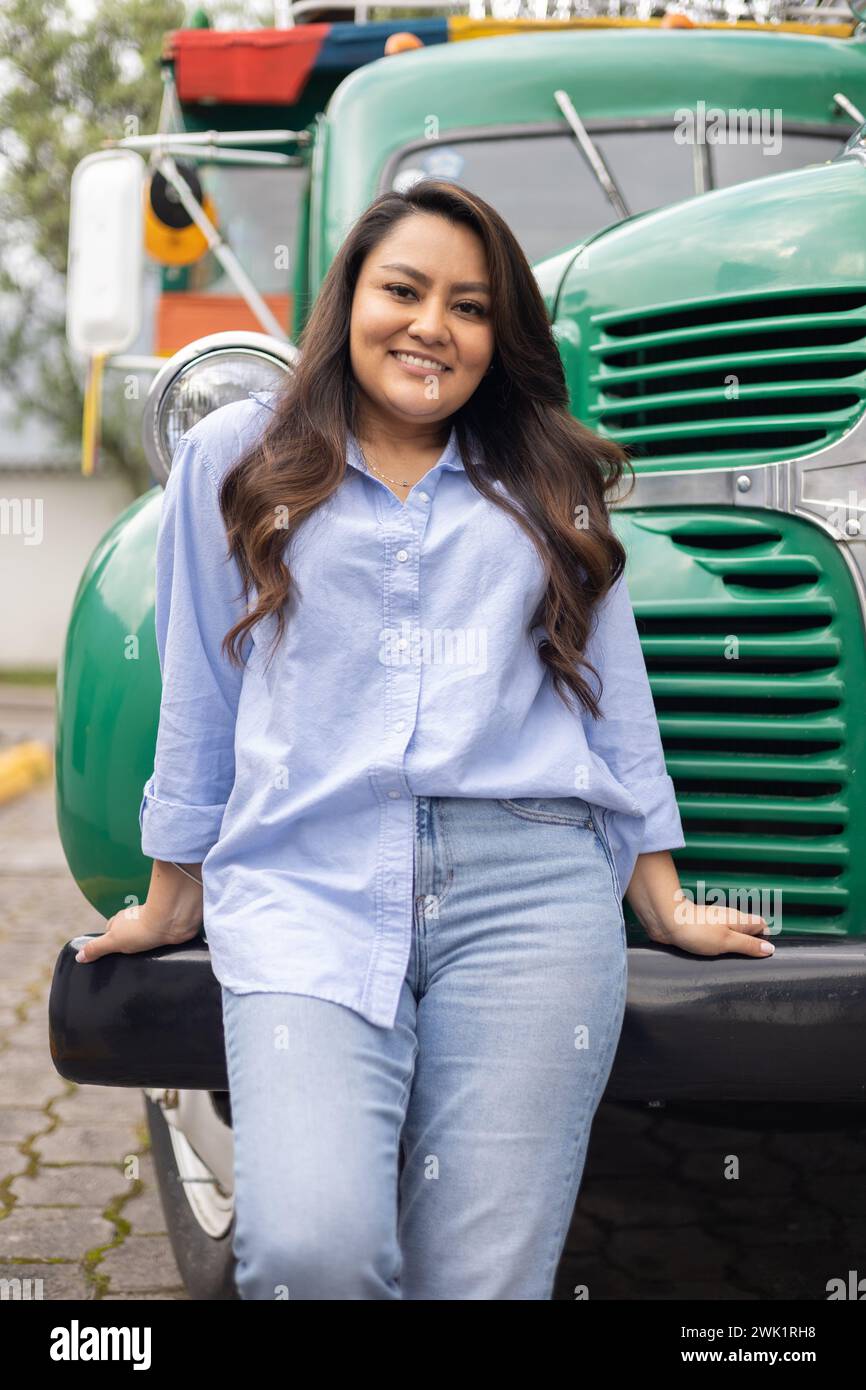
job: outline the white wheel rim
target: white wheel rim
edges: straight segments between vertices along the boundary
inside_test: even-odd
[[[233,1212],[233,1194],[224,1194],[213,1174],[196,1154],[182,1132],[169,1124],[168,1128],[178,1174],[186,1198],[197,1222],[207,1235],[215,1239],[225,1236],[231,1224]]]

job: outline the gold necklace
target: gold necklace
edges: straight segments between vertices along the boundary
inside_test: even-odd
[[[398,486],[409,487],[413,485],[409,480],[405,479],[401,483],[394,479],[386,475],[369,463],[359,441],[358,442],[358,448],[365,466],[370,471],[372,471],[385,480],[394,483]]]

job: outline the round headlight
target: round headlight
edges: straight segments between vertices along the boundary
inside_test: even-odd
[[[266,334],[242,331],[226,331],[205,336],[185,346],[161,367],[150,387],[143,411],[142,434],[145,453],[154,476],[164,484],[168,477],[174,452],[181,437],[200,420],[222,406],[247,397],[250,391],[278,390],[299,357],[298,348]]]

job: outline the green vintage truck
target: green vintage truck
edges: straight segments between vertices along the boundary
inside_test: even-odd
[[[439,40],[357,65],[294,139],[249,141],[249,149],[290,154],[298,200],[285,333],[218,327],[159,361],[144,413],[145,444],[157,484],[118,518],[91,558],[76,594],[57,694],[57,818],[69,866],[82,891],[105,917],[146,896],[151,863],[140,854],[138,808],[153,759],[161,681],[153,629],[153,563],[162,489],[177,437],[200,415],[279,381],[327,268],[349,225],[377,193],[431,174],[468,184],[508,218],[535,267],[560,344],[575,414],[629,447],[638,485],[615,509],[615,526],[628,551],[628,579],[688,844],[674,855],[686,891],[764,913],[776,932],[777,953],[756,972],[744,958],[700,959],[650,943],[629,914],[629,1007],[608,1094],[626,1101],[864,1101],[864,979],[866,563],[866,242],[866,45],[851,23],[838,35],[803,26],[665,28],[660,25],[574,25],[455,43]],[[218,992],[203,935],[184,947],[74,967],[74,940],[57,960],[50,1007],[54,1065],[74,1082],[143,1087],[160,1185],[177,1261],[192,1297],[232,1299],[232,1136]]]

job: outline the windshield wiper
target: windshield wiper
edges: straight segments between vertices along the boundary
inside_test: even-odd
[[[624,198],[602,156],[577,112],[567,93],[560,88],[554,91],[554,97],[570,126],[602,190],[621,218],[626,219],[631,215]]]

